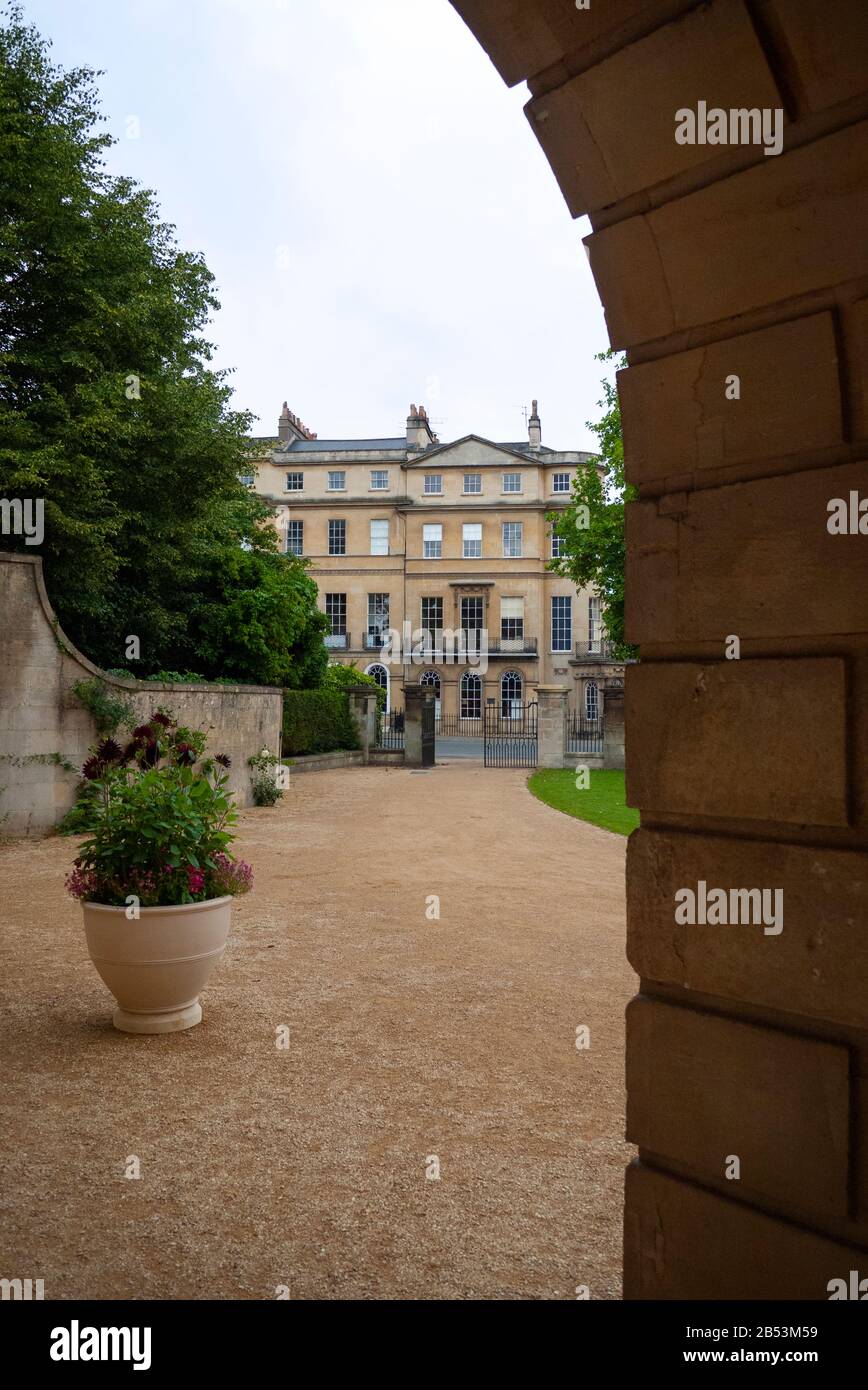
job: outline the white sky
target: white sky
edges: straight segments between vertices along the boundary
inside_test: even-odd
[[[424,403],[442,440],[473,432],[505,441],[526,436],[522,408],[539,396],[544,443],[557,448],[593,448],[585,421],[596,416],[603,368],[593,355],[608,346],[602,312],[580,238],[588,226],[573,222],[522,110],[526,88],[508,90],[448,0],[25,0],[25,15],[52,41],[55,61],[106,69],[99,82],[109,129],[118,139],[108,164],[156,190],[165,220],[175,223],[182,247],[202,251],[217,280],[221,308],[212,326],[217,366],[234,368],[235,405],[259,415],[254,433],[273,434],[283,399],[321,438],[402,434],[410,401]],[[139,139],[126,138],[131,115],[141,123]]]

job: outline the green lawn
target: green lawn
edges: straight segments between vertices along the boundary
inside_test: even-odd
[[[594,770],[590,771],[590,786],[583,790],[577,790],[575,770],[540,770],[530,776],[527,785],[532,794],[548,805],[571,816],[588,821],[602,828],[626,836],[639,825],[639,811],[625,806],[625,779],[623,771]]]

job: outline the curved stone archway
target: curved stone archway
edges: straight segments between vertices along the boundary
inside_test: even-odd
[[[627,1173],[624,1289],[627,1298],[828,1298],[828,1281],[868,1267],[868,1154],[865,1089],[868,1072],[868,536],[859,530],[868,481],[868,10],[862,0],[589,0],[452,0],[508,84],[529,82],[527,115],[574,215],[589,214],[593,230],[586,243],[613,344],[629,355],[620,383],[628,478],[641,493],[628,519],[628,636],[641,645],[642,663],[629,671],[626,693],[628,796],[643,814],[628,854],[628,954],[642,981],[628,1014],[628,1135],[641,1153]],[[784,918],[729,926],[675,921],[675,894],[712,889],[780,891]],[[733,113],[728,133],[762,135],[764,143],[678,143],[679,111],[695,112],[697,138],[711,110]],[[765,133],[748,113],[769,113]]]

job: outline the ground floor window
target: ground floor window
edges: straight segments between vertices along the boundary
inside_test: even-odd
[[[507,671],[501,678],[501,714],[502,718],[517,719],[522,718],[523,686],[523,680],[520,673],[513,671]]]
[[[480,719],[482,711],[482,685],[480,677],[476,673],[465,672],[461,679],[460,688],[460,718]]]
[[[590,720],[596,720],[599,716],[599,695],[598,686],[596,682],[592,680],[587,682],[585,688],[585,710],[586,718]]]

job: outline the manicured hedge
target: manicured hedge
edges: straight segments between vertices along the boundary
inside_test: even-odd
[[[350,713],[348,695],[340,690],[285,690],[283,700],[283,755],[290,756],[359,748],[360,744],[355,726]]]

